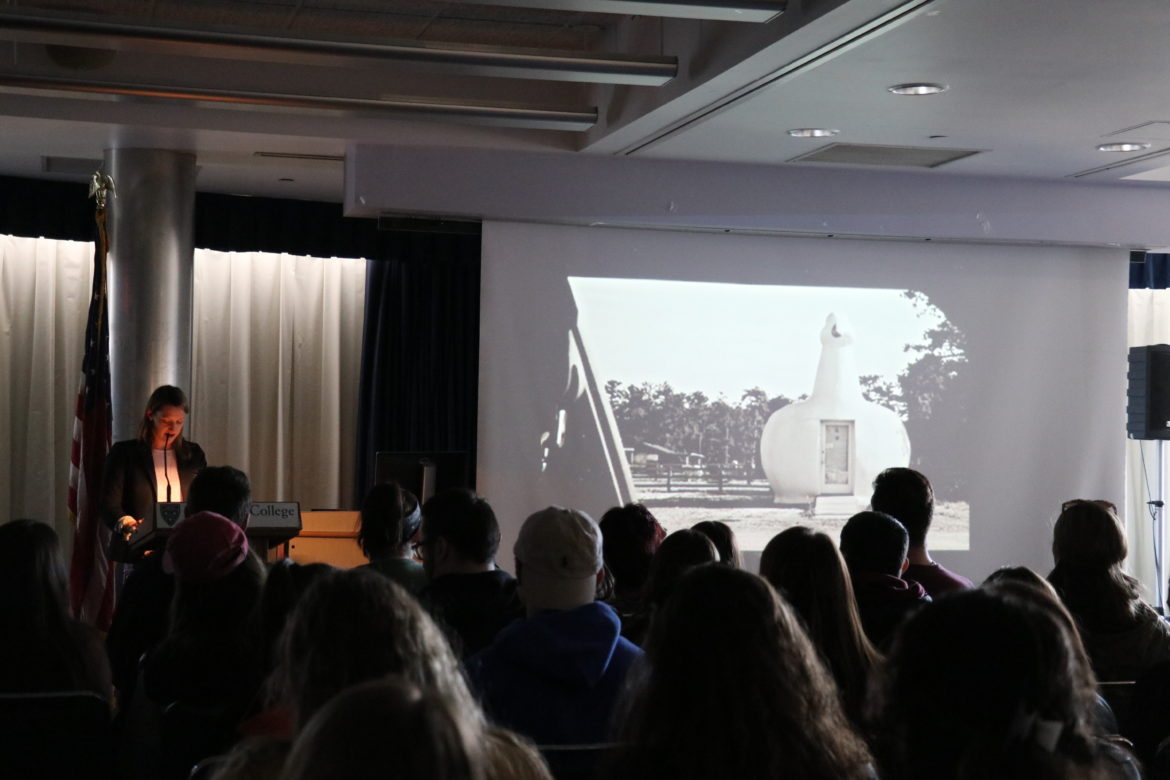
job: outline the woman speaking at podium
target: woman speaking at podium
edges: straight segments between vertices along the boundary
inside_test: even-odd
[[[206,465],[206,457],[199,445],[183,439],[182,432],[188,410],[188,398],[180,388],[164,384],[151,394],[140,422],[137,438],[114,443],[106,457],[101,488],[101,519],[116,533],[113,548],[118,548],[119,536],[124,543],[147,516],[153,516],[156,502],[182,502],[195,474]]]

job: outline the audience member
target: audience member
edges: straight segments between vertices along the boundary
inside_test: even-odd
[[[1130,755],[1094,740],[1089,732],[1094,704],[1095,681],[1090,669],[1079,659],[1071,634],[1051,610],[1043,608],[1038,601],[1003,589],[961,592],[928,605],[912,616],[894,642],[878,702],[882,775],[910,780],[937,780],[941,778],[1071,778],[1140,777]]]
[[[551,506],[530,516],[523,524],[514,548],[516,570],[528,617],[503,629],[488,648],[468,659],[468,675],[491,721],[533,739],[539,745],[577,745],[608,741],[612,716],[631,666],[643,655],[639,649],[620,635],[620,620],[610,605],[593,600],[603,564],[601,531],[591,518],[575,510]]]
[[[846,565],[833,541],[825,534],[797,525],[774,536],[764,549],[760,562],[760,573],[794,608],[820,656],[834,677],[840,691],[844,710],[854,724],[860,727],[864,722],[864,707],[870,682],[881,659],[863,629]]]
[[[121,700],[125,703],[132,698],[142,656],[166,635],[168,614],[175,587],[173,576],[162,569],[162,556],[155,551],[134,566],[119,594],[111,627],[106,639],[106,647]],[[251,503],[251,488],[247,475],[232,466],[203,467],[189,484],[185,512],[187,517],[206,510],[226,517],[246,529]]]
[[[934,496],[933,489],[927,477],[914,469],[897,467],[883,470],[874,481],[871,502],[872,509],[892,516],[901,522],[909,534],[908,565],[904,578],[920,583],[930,596],[937,597],[945,593],[973,588],[971,581],[941,566],[931,558],[926,539],[934,515]]]
[[[276,562],[269,568],[261,597],[260,612],[264,665],[267,674],[274,668],[279,640],[294,608],[308,588],[318,578],[337,569],[325,563],[298,564],[288,557]]]
[[[72,618],[68,610],[67,580],[56,533],[48,525],[30,520],[14,520],[0,526],[0,693],[13,693],[88,690],[110,700],[113,694],[109,666],[97,634]]]
[[[205,511],[186,517],[169,536],[162,558],[163,570],[175,576],[175,591],[171,606],[169,633],[144,659],[124,734],[125,755],[132,761],[134,777],[185,777],[198,760],[227,749],[235,739],[235,725],[256,706],[263,673],[258,611],[264,577],[264,565],[251,553],[243,529],[222,515]]]
[[[1076,500],[1065,503],[1054,528],[1053,551],[1055,566],[1048,578],[1075,619],[1097,676],[1102,681],[1135,680],[1153,665],[1170,659],[1170,628],[1154,609],[1140,598],[1138,581],[1121,570],[1127,554],[1127,544],[1123,528],[1111,504],[1098,501]]]
[[[877,648],[883,648],[906,616],[931,599],[919,583],[901,577],[907,567],[908,533],[900,522],[889,515],[879,512],[867,511],[853,515],[841,530],[840,550],[848,568],[862,624],[869,639]]]
[[[666,535],[665,531],[646,507],[641,504],[632,503],[612,508],[603,515],[599,524],[603,538],[603,551],[606,565],[613,579],[613,597],[611,603],[622,617],[633,614],[640,608],[642,591],[649,571],[652,558]]]
[[[345,691],[326,703],[301,731],[286,762],[283,780],[318,780],[322,778],[347,778],[351,780],[372,780],[390,777],[400,780],[486,780],[480,724],[463,708],[464,702],[445,696],[441,691],[426,688],[400,677],[393,676],[362,684]]]
[[[469,656],[489,645],[500,629],[524,614],[524,607],[517,592],[516,580],[496,566],[495,560],[500,538],[497,520],[488,502],[465,489],[451,489],[435,495],[423,505],[422,523],[416,548],[430,582],[419,596],[447,634],[458,655]]]
[[[471,714],[480,711],[467,689],[460,667],[441,631],[414,598],[397,584],[371,570],[359,568],[350,570],[335,570],[318,577],[298,602],[280,641],[277,666],[271,681],[270,694],[290,709],[295,729],[303,728],[310,718],[342,689],[394,673],[421,687],[437,689]]]
[[[699,531],[684,529],[670,534],[662,543],[654,556],[643,592],[641,609],[623,623],[622,635],[638,645],[642,645],[650,629],[654,614],[669,595],[677,582],[688,569],[706,563],[719,562],[719,554],[711,540]]]
[[[393,580],[413,594],[419,594],[427,584],[427,577],[422,565],[412,559],[411,544],[421,525],[421,511],[417,498],[394,482],[376,484],[366,496],[361,507],[357,541],[369,562],[368,566]]]
[[[487,780],[553,780],[548,765],[535,746],[522,737],[511,731],[497,727],[488,727],[485,732],[483,742],[486,766],[485,773]]]
[[[742,559],[735,534],[729,525],[720,521],[703,521],[692,526],[692,530],[698,531],[708,537],[715,546],[721,563],[737,568],[742,568]]]
[[[697,567],[684,575],[654,621],[647,647],[647,674],[635,690],[631,709],[620,735],[624,748],[612,767],[609,777],[678,780],[722,778],[872,778],[872,764],[864,743],[853,731],[841,709],[835,685],[792,611],[764,580],[741,570],[715,565]]]

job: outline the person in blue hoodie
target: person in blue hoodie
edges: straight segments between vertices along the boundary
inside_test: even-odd
[[[516,573],[528,617],[503,628],[490,646],[467,660],[469,678],[492,722],[524,735],[541,747],[595,745],[611,741],[611,720],[631,667],[641,658],[643,651],[620,635],[620,618],[611,606],[595,599],[596,586],[603,573],[602,536],[597,523],[580,511],[551,506],[528,517],[514,546]]]

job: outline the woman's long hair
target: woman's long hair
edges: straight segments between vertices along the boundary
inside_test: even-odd
[[[720,565],[703,565],[685,574],[654,620],[647,647],[647,671],[636,691],[620,737],[629,750],[612,767],[619,776],[678,779],[786,777],[832,779],[870,777],[870,756],[841,710],[836,687],[793,612],[766,581],[750,573]]]
[[[1017,780],[1101,777],[1100,760],[1089,732],[1095,700],[1095,679],[1065,620],[1038,593],[1021,593],[1018,585],[993,587],[953,594],[923,607],[904,626],[892,648],[877,703],[883,775],[910,780],[995,777]]]
[[[1086,632],[1105,633],[1123,630],[1134,623],[1140,603],[1138,581],[1124,572],[1121,567],[1127,555],[1127,544],[1124,531],[1116,514],[1103,502],[1077,500],[1067,502],[1054,527],[1053,552],[1055,566],[1048,578],[1069,610]]]
[[[70,616],[67,599],[67,580],[56,533],[48,525],[30,520],[16,520],[0,525],[0,663],[7,670],[22,670],[28,686],[20,690],[38,690],[49,686],[59,689],[84,689],[93,687],[95,676],[87,667],[87,660],[80,647],[81,629]],[[15,680],[21,675],[7,674],[6,679]]]
[[[153,440],[154,426],[152,415],[164,406],[173,406],[182,409],[185,414],[189,414],[189,401],[183,390],[175,386],[164,385],[154,389],[147,402],[146,409],[140,421],[137,434],[137,440],[150,446]],[[179,457],[186,458],[188,454],[188,448],[182,431],[173,438],[172,449]]]
[[[833,675],[840,690],[845,711],[855,724],[862,725],[868,686],[881,657],[864,633],[847,568],[835,544],[828,535],[800,526],[783,531],[772,538],[763,551],[760,563],[760,573],[791,605],[801,618],[810,638]]]
[[[327,572],[313,583],[298,602],[280,640],[271,688],[293,711],[299,728],[332,697],[351,685],[396,673],[415,685],[438,689],[479,718],[480,711],[470,693],[457,660],[439,629],[413,596],[389,579],[367,568]]]

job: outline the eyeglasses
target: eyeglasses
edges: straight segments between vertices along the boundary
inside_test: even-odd
[[[1116,507],[1111,501],[1096,499],[1075,499],[1066,501],[1062,505],[1062,513],[1080,505],[1089,504],[1106,510],[1116,515],[1117,511]]]

